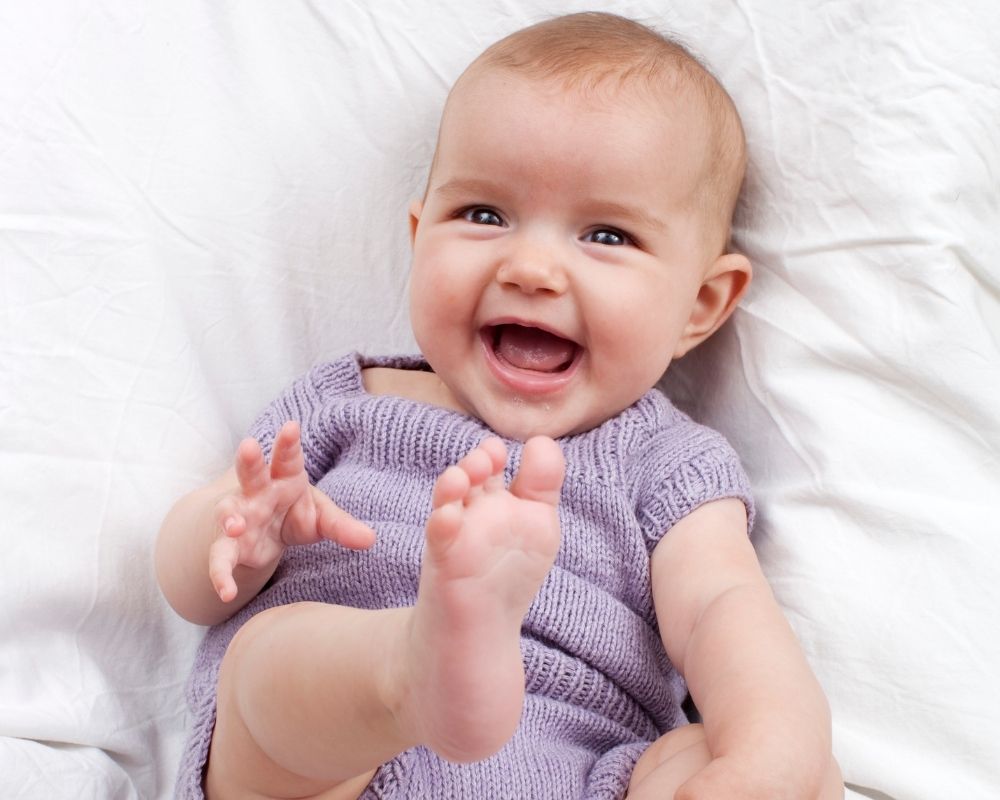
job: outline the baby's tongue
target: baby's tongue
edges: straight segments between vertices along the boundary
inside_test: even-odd
[[[554,372],[569,365],[573,358],[576,346],[573,342],[554,335],[537,328],[514,325],[504,325],[499,327],[495,340],[495,351],[501,359],[518,368],[546,372]]]

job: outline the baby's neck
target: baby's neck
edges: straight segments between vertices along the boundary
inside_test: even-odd
[[[365,390],[372,395],[393,395],[468,414],[467,410],[457,401],[453,394],[434,372],[429,370],[407,369],[388,367],[370,367],[362,369],[362,379]]]

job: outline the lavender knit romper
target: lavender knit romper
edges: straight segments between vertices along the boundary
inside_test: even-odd
[[[509,800],[617,800],[624,797],[631,771],[641,752],[662,733],[687,721],[681,708],[686,686],[666,657],[658,633],[650,589],[649,556],[659,539],[682,517],[706,501],[727,497],[742,499],[752,520],[753,508],[746,477],[733,450],[720,435],[691,421],[654,389],[615,418],[593,430],[559,440],[568,465],[559,508],[562,539],[556,562],[524,620],[521,637],[527,693],[520,725],[513,739],[491,758],[471,764],[451,764],[418,746],[380,768],[362,798]],[[215,719],[215,690],[220,662],[231,637],[250,616],[270,607],[300,601],[320,601],[366,608],[407,606],[415,603],[425,522],[435,478],[493,432],[476,418],[398,397],[366,394],[360,370],[368,366],[427,368],[418,358],[367,359],[352,355],[314,368],[285,391],[259,418],[252,430],[268,457],[277,430],[288,419],[300,420],[308,475],[343,508],[373,526],[379,537],[369,552],[349,551],[328,542],[287,550],[272,580],[252,602],[231,619],[209,630],[198,652],[188,691],[193,727],[181,765],[176,797],[203,798],[201,782]],[[511,456],[505,476],[509,482],[520,460],[521,444],[507,441]]]

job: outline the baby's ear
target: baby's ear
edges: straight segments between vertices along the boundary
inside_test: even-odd
[[[732,313],[749,286],[752,276],[752,268],[748,259],[741,254],[731,253],[720,256],[713,264],[701,286],[689,319],[683,331],[673,357],[678,359],[706,339],[720,327]]]
[[[423,201],[419,199],[414,199],[409,206],[409,221],[411,248],[413,244],[420,216],[422,212]]]

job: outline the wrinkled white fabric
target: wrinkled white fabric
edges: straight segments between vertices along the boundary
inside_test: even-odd
[[[487,6],[447,0],[132,3],[125,0],[37,0],[0,6],[0,698],[0,796],[17,800],[168,798],[183,735],[182,687],[200,631],[174,617],[156,591],[151,544],[164,514],[176,497],[222,470],[252,417],[294,376],[315,362],[355,349],[381,354],[413,349],[407,320],[408,202],[422,191],[446,88],[476,52],[510,30],[586,3],[509,0]],[[993,798],[1000,781],[1000,702],[997,694],[1000,525],[1000,274],[994,264],[1000,227],[1000,59],[994,46],[1000,7],[990,0],[961,3],[764,0],[608,0],[598,5],[677,32],[706,58],[733,94],[745,120],[752,162],[735,241],[755,261],[756,282],[731,326],[672,369],[666,384],[679,402],[732,439],[749,471],[759,503],[758,539],[763,565],[832,702],[836,751],[853,797],[923,800]]]

